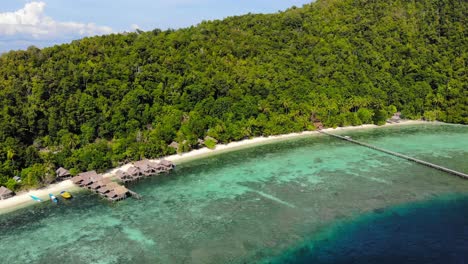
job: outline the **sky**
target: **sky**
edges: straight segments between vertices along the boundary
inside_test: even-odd
[[[175,29],[197,24],[204,20],[221,19],[230,16],[251,13],[271,13],[286,9],[292,6],[301,6],[313,0],[124,0],[9,0],[0,0],[0,53],[11,50],[24,49],[33,45],[41,48],[67,42],[87,36],[91,36],[130,31],[137,29],[146,30],[151,30],[156,28],[165,29],[171,28]]]

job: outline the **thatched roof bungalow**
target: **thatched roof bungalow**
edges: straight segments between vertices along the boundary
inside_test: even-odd
[[[154,168],[150,161],[148,160],[141,160],[133,163],[133,164],[143,175],[147,176],[151,175],[155,173]]]
[[[69,171],[62,167],[61,167],[56,170],[56,177],[59,179],[67,179],[71,177],[71,173]]]
[[[3,186],[1,186],[0,189],[0,200],[2,200],[10,198],[13,196],[14,196],[14,192]]]
[[[80,185],[84,182],[82,181],[89,180],[91,178],[98,177],[98,174],[94,170],[92,171],[84,172],[79,174],[71,179],[72,180],[74,184],[80,184]]]
[[[106,194],[106,197],[113,201],[117,201],[123,199],[124,199],[127,197],[127,193],[130,191],[125,187],[123,186],[119,186],[112,191]]]
[[[168,160],[164,159],[163,159],[159,162],[159,166],[160,165],[164,167],[169,169],[173,169],[175,167],[174,163]]]
[[[81,185],[82,187],[90,185],[94,183],[103,179],[103,176],[101,175],[95,174],[97,175],[92,175],[87,178],[86,178],[80,183],[80,187]]]
[[[98,176],[97,172],[94,170],[86,172],[85,172],[78,174],[78,176],[82,176],[84,178],[89,178]]]
[[[109,192],[114,190],[116,188],[120,186],[120,185],[114,182],[111,182],[109,183],[104,186],[103,186],[97,190],[100,194],[105,194]]]
[[[97,190],[104,186],[105,186],[113,181],[109,178],[102,178],[104,179],[95,182],[88,186],[88,188],[96,191]]]
[[[137,167],[131,167],[127,170],[127,174],[130,176],[134,178],[136,177],[140,177],[142,173],[141,172],[139,168]]]

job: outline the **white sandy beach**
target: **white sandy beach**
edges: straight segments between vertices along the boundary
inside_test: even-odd
[[[181,154],[177,154],[165,157],[163,158],[173,162],[176,164],[186,161],[218,154],[225,152],[274,142],[289,139],[320,134],[316,131],[307,131],[299,133],[293,133],[281,135],[265,137],[257,137],[227,144],[218,144],[215,149],[202,148]],[[74,185],[70,179],[59,183],[50,185],[44,188],[21,193],[11,198],[4,200],[0,200],[0,213],[10,212],[17,209],[36,203],[36,202],[31,199],[30,195],[36,196],[46,201],[49,199],[48,194],[51,193],[57,195],[64,190],[75,192],[80,190],[80,188]],[[329,128],[322,130],[329,132],[335,131],[350,130],[366,129],[392,126],[426,124],[429,122],[414,120],[406,120],[399,123],[388,123],[382,126],[371,125],[351,126],[347,127]],[[125,170],[132,166],[131,164],[127,164],[120,167],[112,169],[103,174],[104,177],[112,177],[117,170]],[[160,159],[156,159],[152,161],[157,161]]]

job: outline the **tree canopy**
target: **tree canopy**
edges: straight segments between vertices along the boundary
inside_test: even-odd
[[[75,172],[94,169],[101,171],[126,161],[172,154],[177,150],[167,145],[174,141],[178,143],[178,152],[200,147],[200,140],[208,136],[224,143],[240,139],[314,129],[312,122],[319,119],[325,126],[359,125],[365,123],[381,123],[396,110],[409,119],[421,118],[468,124],[467,23],[468,2],[459,0],[416,0],[412,1],[354,0],[319,0],[301,8],[294,7],[275,14],[252,14],[205,22],[185,29],[117,34],[80,39],[67,44],[41,49],[31,47],[24,51],[12,51],[0,56],[0,184],[15,185],[8,179],[19,174],[28,179],[21,184],[32,186],[46,182],[46,174],[61,165]]]

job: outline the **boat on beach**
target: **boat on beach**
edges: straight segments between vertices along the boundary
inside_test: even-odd
[[[63,197],[65,199],[71,199],[72,197],[71,193],[70,193],[67,191],[64,191],[60,192],[61,197]]]
[[[50,192],[49,196],[51,201],[55,203],[58,203],[58,201],[57,197],[56,197],[52,194]]]
[[[29,196],[33,199],[33,200],[38,202],[42,202],[42,198],[41,200],[39,197],[32,195]]]

